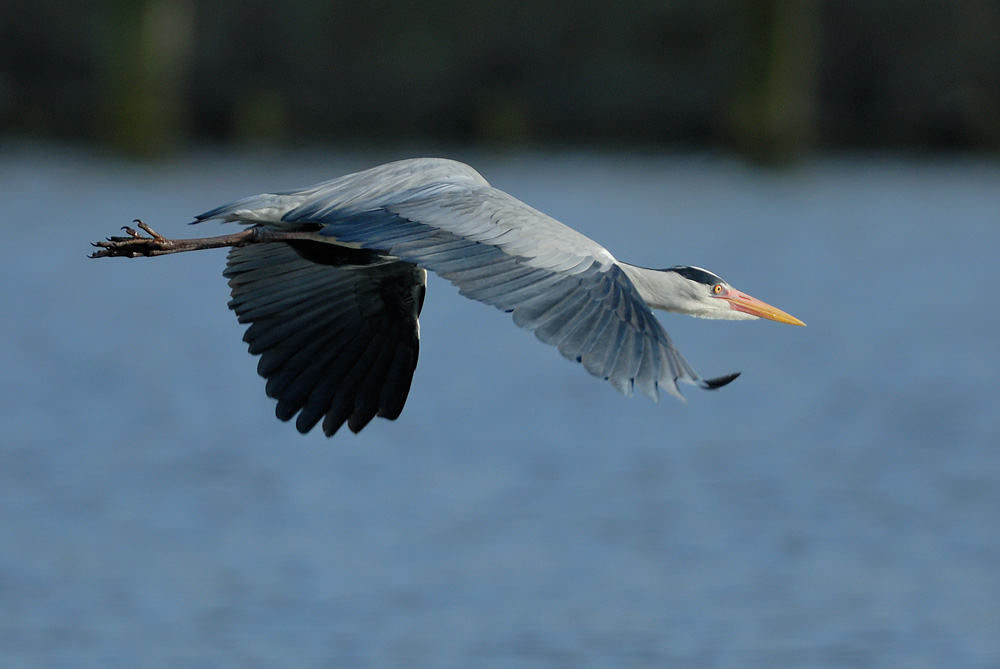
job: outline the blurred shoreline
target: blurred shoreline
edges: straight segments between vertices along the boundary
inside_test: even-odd
[[[504,149],[581,144],[643,146],[670,151],[710,150],[733,154],[762,164],[782,164],[820,150],[1000,151],[1000,4],[973,0],[889,3],[852,0],[751,0],[732,2],[587,2],[586,11],[570,3],[438,0],[380,3],[262,0],[250,11],[238,0],[135,0],[94,4],[39,0],[28,5],[0,8],[0,134],[87,142],[126,154],[154,157],[208,141],[234,145],[266,143],[286,147],[423,140]]]

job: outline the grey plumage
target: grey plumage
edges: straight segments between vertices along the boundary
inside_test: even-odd
[[[231,251],[226,272],[232,288],[231,307],[248,327],[245,338],[254,354],[262,355],[258,369],[267,379],[267,393],[278,400],[277,416],[287,421],[298,412],[297,428],[305,433],[321,419],[328,436],[345,423],[356,433],[376,415],[392,419],[402,410],[417,360],[420,311],[427,269],[455,283],[461,294],[511,313],[515,322],[627,395],[636,387],[655,400],[660,386],[678,397],[677,380],[712,388],[732,379],[703,381],[683,359],[629,277],[649,270],[621,264],[601,245],[487,183],[475,170],[461,163],[440,159],[416,159],[387,164],[300,190],[254,196],[204,213],[196,221],[215,219],[310,233],[304,242],[247,245]]]

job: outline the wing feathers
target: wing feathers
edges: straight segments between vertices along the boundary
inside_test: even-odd
[[[646,394],[656,399],[661,384],[678,396],[677,380],[696,384],[700,379],[681,356],[620,267],[615,264],[603,265],[596,256],[576,255],[561,248],[551,248],[524,258],[511,253],[530,248],[530,240],[512,233],[510,241],[499,245],[463,238],[429,222],[408,219],[382,209],[320,220],[325,226],[321,233],[341,241],[379,250],[439,273],[459,287],[461,294],[513,313],[515,324],[535,332],[543,342],[558,345],[564,356],[582,361],[587,371],[610,381],[615,388],[628,395],[636,384]],[[588,305],[597,305],[603,316],[590,315]],[[568,327],[570,322],[582,323],[592,329]]]
[[[244,337],[252,353],[261,355],[258,372],[267,379],[266,393],[277,400],[276,415],[286,421],[298,414],[296,428],[305,433],[322,420],[325,434],[332,435],[345,423],[355,432],[361,430],[376,414],[393,420],[399,415],[408,394],[418,354],[417,318],[422,304],[424,273],[409,263],[384,261],[368,266],[324,264],[307,260],[287,243],[249,245],[231,250],[226,271],[232,290],[231,306],[241,322],[250,324]]]
[[[295,192],[255,196],[199,216],[315,232],[331,243],[258,244],[232,250],[226,272],[232,291],[231,307],[248,327],[244,338],[253,353],[261,355],[258,371],[268,379],[267,393],[279,401],[275,412],[286,421],[298,412],[297,428],[305,432],[322,420],[324,432],[331,435],[344,423],[357,432],[376,416],[397,418],[405,403],[417,357],[417,323],[423,288],[422,268],[433,270],[456,285],[462,295],[511,312],[515,322],[627,395],[635,388],[655,399],[661,386],[678,397],[677,380],[712,387],[726,380],[702,381],[684,360],[616,260],[602,246],[488,184],[471,168],[451,161],[423,160],[389,164]]]

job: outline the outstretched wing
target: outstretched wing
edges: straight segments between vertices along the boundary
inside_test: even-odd
[[[635,386],[656,400],[659,386],[680,398],[677,380],[714,388],[732,379],[702,380],[686,362],[612,255],[603,246],[490,185],[471,167],[446,159],[413,159],[384,165],[297,191],[254,196],[205,213],[196,220],[218,219],[289,229],[316,229],[318,239],[328,239],[332,245],[373,251],[434,271],[455,284],[462,294],[512,313],[516,324],[534,332],[541,341],[556,346],[565,357],[580,362],[591,374],[606,379],[622,393],[630,394]]]
[[[438,182],[399,193],[374,208],[359,204],[342,206],[339,194],[312,197],[282,216],[282,224],[322,224],[318,234],[340,244],[373,249],[433,271],[457,285],[461,294],[511,312],[516,324],[535,333],[541,341],[556,346],[565,357],[580,362],[591,374],[609,380],[621,393],[630,394],[635,386],[655,400],[661,385],[678,397],[677,380],[705,385],[679,352],[614,258],[599,244],[505,193],[486,185]]]
[[[426,272],[410,264],[316,242],[253,244],[230,251],[226,271],[233,297],[229,304],[242,323],[250,323],[244,337],[251,353],[261,355],[257,371],[267,379],[266,393],[277,400],[276,416],[285,422],[298,413],[296,428],[305,434],[322,419],[324,434],[331,436],[346,422],[351,431],[358,432],[376,415],[392,420],[399,416],[407,397],[418,356],[418,316],[422,305]]]

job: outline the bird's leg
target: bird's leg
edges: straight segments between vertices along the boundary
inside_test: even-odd
[[[92,244],[99,249],[91,254],[90,258],[113,257],[149,257],[205,249],[244,246],[248,244],[301,239],[306,239],[311,233],[296,231],[287,231],[253,227],[232,234],[213,237],[186,239],[167,239],[155,231],[147,224],[138,219],[133,222],[150,236],[145,236],[128,226],[122,226],[127,236],[114,236]]]

